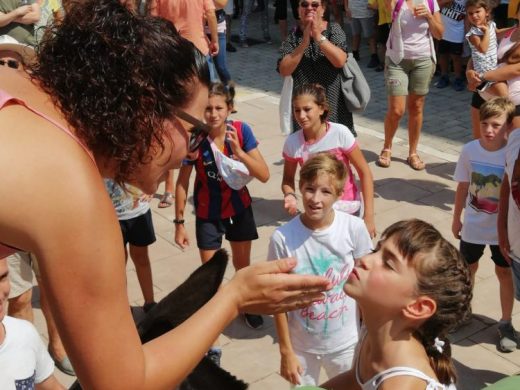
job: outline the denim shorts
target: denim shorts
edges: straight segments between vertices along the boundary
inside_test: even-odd
[[[435,64],[431,58],[427,57],[416,59],[403,59],[399,64],[395,64],[388,56],[385,59],[385,83],[388,96],[406,96],[409,94],[413,94],[421,96],[428,94],[430,85],[435,69]]]

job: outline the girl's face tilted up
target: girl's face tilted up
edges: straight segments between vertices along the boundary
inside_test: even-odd
[[[293,110],[295,119],[303,130],[313,130],[317,131],[320,127],[322,125],[322,121],[321,117],[324,113],[324,108],[317,104],[314,97],[310,95],[300,95],[294,98],[293,103]]]
[[[305,182],[300,185],[300,190],[302,194],[302,199],[304,211],[301,217],[304,225],[313,230],[327,227],[333,222],[334,214],[332,207],[337,200],[340,194],[337,194],[331,175],[325,173],[321,173],[311,182]]]
[[[486,9],[482,7],[478,7],[470,6],[467,10],[468,19],[470,23],[474,26],[481,26],[487,24],[487,22],[489,18],[489,13]]]
[[[220,132],[220,130],[225,131],[226,127],[225,122],[230,112],[230,108],[227,103],[225,96],[219,95],[213,95],[209,97],[208,103],[205,110],[205,118],[206,122],[212,129],[212,133],[216,131]]]
[[[356,264],[343,288],[344,292],[353,298],[363,307],[368,307],[380,310],[398,311],[416,298],[417,275],[412,262],[402,256],[397,247],[394,239],[391,237],[379,242],[374,252],[361,258]]]

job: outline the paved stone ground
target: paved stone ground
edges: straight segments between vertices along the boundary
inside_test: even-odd
[[[433,88],[427,98],[423,134],[420,147],[421,155],[428,164],[426,171],[416,173],[405,164],[407,154],[405,130],[400,128],[393,152],[394,159],[389,169],[379,168],[373,163],[382,147],[383,121],[386,109],[382,74],[363,68],[372,88],[372,100],[365,112],[355,116],[359,142],[374,174],[376,198],[375,205],[378,232],[401,218],[418,217],[430,221],[447,237],[451,237],[450,228],[455,186],[452,175],[461,145],[471,139],[469,116],[470,92],[456,92],[449,88],[442,90]],[[253,181],[249,187],[254,199],[254,208],[261,238],[253,243],[252,263],[266,258],[268,240],[273,230],[288,219],[283,209],[280,189],[282,170],[281,152],[284,140],[278,125],[278,100],[282,82],[275,70],[279,38],[277,25],[270,25],[274,44],[257,44],[230,54],[228,59],[232,76],[238,85],[237,109],[236,117],[251,124],[260,142],[260,149],[271,169],[271,179],[266,185]],[[453,353],[459,372],[459,389],[468,390],[480,389],[504,376],[520,373],[520,350],[505,355],[497,351],[496,321],[499,317],[498,287],[491,261],[487,252],[478,270],[473,305],[475,315],[470,325],[453,335]],[[249,383],[252,390],[269,389],[285,389],[289,386],[279,375],[279,357],[276,334],[271,316],[265,318],[265,328],[257,331],[248,329],[241,319],[234,320],[219,339],[223,349],[222,366]],[[153,213],[157,242],[150,248],[156,298],[160,299],[187,277],[200,263],[196,246],[182,251],[174,245],[172,235],[173,208],[158,209],[154,200]],[[142,299],[134,268],[130,262],[128,266],[128,294],[131,305],[142,305]],[[37,326],[44,339],[47,335],[36,292],[34,305]],[[262,39],[258,14],[251,17],[251,38]],[[188,208],[186,225],[194,242],[194,215]],[[519,306],[517,302],[514,312],[514,325],[520,330]],[[74,379],[57,372],[63,383],[69,384]],[[361,63],[365,65],[368,60],[365,46]],[[238,22],[234,19],[233,32],[237,32]],[[225,276],[231,277],[233,272],[230,266]]]

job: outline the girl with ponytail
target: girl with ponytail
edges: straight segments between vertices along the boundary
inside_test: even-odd
[[[330,380],[322,386],[327,389],[424,389],[428,390],[455,389],[456,375],[451,358],[451,351],[447,334],[469,315],[472,292],[471,278],[460,254],[431,224],[414,219],[395,223],[384,231],[375,251],[359,260],[344,286],[344,292],[356,300],[362,313],[364,328],[357,349],[353,369]]]

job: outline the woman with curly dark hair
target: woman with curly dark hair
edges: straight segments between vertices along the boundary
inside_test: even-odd
[[[43,288],[47,294],[60,335],[82,385],[87,389],[147,389],[174,388],[200,359],[223,329],[239,312],[272,313],[300,307],[320,298],[327,282],[321,278],[285,275],[295,264],[294,260],[257,264],[240,271],[204,306],[181,326],[142,346],[130,313],[126,291],[125,265],[121,234],[112,204],[104,188],[103,176],[134,185],[152,194],[168,170],[178,166],[189,150],[195,152],[208,131],[195,117],[202,117],[207,102],[209,78],[204,59],[189,42],[181,38],[170,23],[160,19],[137,16],[115,0],[86,0],[73,5],[63,20],[47,34],[39,50],[39,62],[32,68],[32,76],[22,75],[7,66],[0,66],[0,258],[17,248],[34,253],[39,259]],[[0,311],[6,307],[0,300]]]

